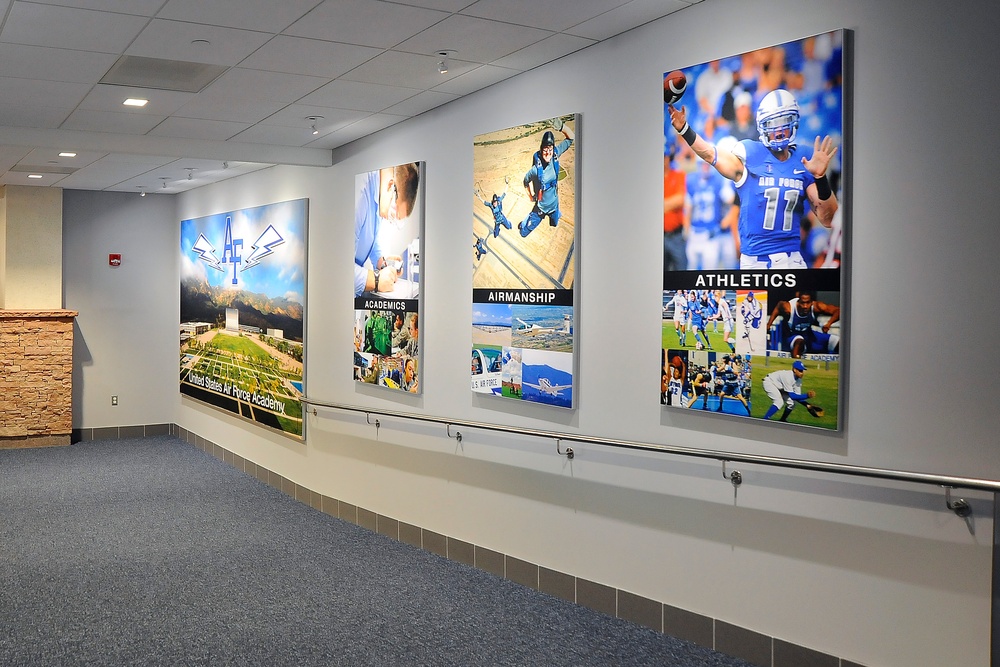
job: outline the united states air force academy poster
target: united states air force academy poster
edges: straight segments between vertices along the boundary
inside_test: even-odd
[[[567,408],[573,408],[575,361],[574,281],[576,269],[577,193],[578,115],[563,115],[475,136],[473,148],[473,180],[471,258],[473,268],[471,386],[474,392]]]
[[[844,239],[845,180],[844,103],[844,30],[812,36],[665,72],[663,79],[664,108],[663,199],[664,251],[660,401],[663,406],[829,429],[840,429],[841,362],[846,340],[842,324],[845,309],[842,274],[847,267]]]
[[[354,346],[354,381],[375,385],[399,392],[419,393],[421,368],[420,345],[420,241],[423,228],[422,163],[412,162],[378,169],[357,175],[355,182]]]
[[[295,437],[303,437],[303,420],[300,400],[303,394],[304,319],[308,199],[298,199],[181,221],[180,314],[180,393]]]

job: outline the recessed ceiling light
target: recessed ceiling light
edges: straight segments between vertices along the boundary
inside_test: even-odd
[[[144,107],[148,103],[148,99],[134,98],[128,98],[122,103],[127,106]]]
[[[40,179],[44,177],[40,174],[28,174],[27,178],[32,179]]]
[[[57,155],[60,157],[76,157],[78,153],[72,152],[61,152]]]

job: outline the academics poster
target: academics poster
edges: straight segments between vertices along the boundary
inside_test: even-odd
[[[423,210],[421,188],[422,163],[415,162],[382,168],[357,175],[355,181],[354,352],[354,381],[408,393],[419,393],[421,368],[420,345],[420,243],[423,227]]]
[[[574,285],[576,266],[577,210],[578,115],[567,115],[499,130],[473,138],[472,262],[473,266],[471,388],[475,392],[567,408],[573,408],[575,368],[575,338]]]
[[[841,426],[842,356],[845,347],[843,273],[848,267],[843,239],[845,198],[844,121],[844,30],[794,40],[664,73],[664,255],[660,401],[663,406],[837,430]]]
[[[308,199],[299,199],[181,221],[180,348],[180,389],[181,393],[294,437],[303,438],[302,414],[306,256]]]

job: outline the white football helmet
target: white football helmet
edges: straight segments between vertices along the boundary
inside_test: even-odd
[[[756,122],[761,142],[770,149],[781,151],[794,144],[800,117],[799,106],[794,96],[785,89],[777,89],[766,94],[759,104],[756,117]]]

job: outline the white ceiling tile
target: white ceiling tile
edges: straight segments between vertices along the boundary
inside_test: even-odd
[[[225,141],[249,127],[250,123],[241,123],[229,121],[173,117],[166,119],[150,131],[149,135],[189,139]]]
[[[23,103],[21,104],[0,104],[0,127],[56,129],[61,125],[72,111],[74,107],[62,108],[53,107],[46,104],[39,104]]]
[[[265,43],[272,36],[266,33],[170,20],[154,19],[127,48],[126,54],[181,61],[233,66],[240,62]],[[207,40],[207,45],[199,40]]]
[[[391,126],[407,119],[407,116],[398,116],[386,114],[374,114],[328,135],[308,145],[312,147],[327,148],[334,148],[345,144]]]
[[[559,33],[492,62],[493,65],[525,71],[549,62],[594,44],[595,40]]]
[[[102,11],[108,12],[146,16],[154,16],[163,4],[163,0],[30,0],[35,3]]]
[[[467,16],[455,15],[423,31],[398,45],[397,50],[425,54],[433,54],[441,50],[450,50],[455,52],[454,57],[462,60],[488,63],[550,36],[551,32],[534,28],[516,25]]]
[[[0,43],[0,76],[5,76],[53,81],[88,83],[96,83],[116,61],[116,56],[111,54],[18,44]]]
[[[23,162],[31,164],[44,164],[71,167],[78,169],[88,165],[100,159],[106,155],[104,152],[94,151],[79,151],[75,157],[59,157],[58,153],[62,151],[59,149],[45,148],[47,149],[35,149],[23,158]],[[71,145],[63,148],[66,149],[72,149]]]
[[[30,153],[31,149],[24,147],[18,146],[0,145],[0,170],[5,170],[16,164]]]
[[[274,33],[279,33],[316,6],[320,0],[245,0],[169,0],[157,16],[161,18]]]
[[[190,93],[124,86],[99,84],[94,86],[84,99],[80,102],[79,108],[84,109],[166,116],[172,114],[194,97],[194,93]],[[124,107],[123,102],[129,98],[138,98],[150,100],[145,107]]]
[[[225,99],[236,105],[245,100],[270,100],[291,103],[316,90],[326,83],[328,79],[301,75],[238,68],[231,68],[206,88],[199,96],[209,100]]]
[[[532,26],[553,31],[561,31],[571,26],[593,18],[628,1],[629,0],[574,0],[561,6],[548,7],[544,10],[540,9],[538,0],[479,0],[461,12],[462,14],[517,24],[524,26]]]
[[[158,116],[142,114],[99,111],[79,109],[71,114],[62,125],[62,129],[137,135],[145,134],[158,124],[164,120],[165,116]]]
[[[169,180],[174,186],[166,189],[161,188],[161,180],[151,172],[124,179],[106,188],[111,191],[140,193],[144,190],[151,195],[164,194],[173,194],[183,190],[176,186],[190,183],[192,188],[202,185],[209,179],[214,182],[225,180],[241,175],[268,168],[275,165],[252,162],[245,162],[227,161],[228,167],[199,172],[198,176],[189,181],[185,178]],[[64,180],[61,186],[66,188]]]
[[[463,95],[471,93],[518,74],[519,70],[512,69],[490,65],[484,65],[433,88],[438,91]]]
[[[451,12],[456,12],[462,10],[471,4],[476,0],[392,0],[398,3],[412,6]]]
[[[478,63],[474,63],[449,58],[448,63],[448,73],[442,74],[438,71],[439,57],[392,51],[388,51],[345,74],[342,78],[346,80],[391,85],[421,89],[429,89],[478,67]]]
[[[294,104],[287,107],[260,122],[260,125],[280,125],[299,128],[310,128],[314,123],[322,135],[357,121],[367,116],[370,112],[353,110],[330,108],[316,105]],[[308,117],[317,117],[317,121],[309,121]]]
[[[94,162],[96,164],[104,165],[109,164],[125,163],[133,166],[131,168],[144,167],[148,170],[174,161],[176,158],[164,156],[150,155],[142,155],[126,153],[111,153]]]
[[[92,86],[88,84],[44,81],[10,77],[0,78],[0,88],[5,102],[10,103],[16,101],[18,105],[49,106],[60,108],[75,108],[87,94]]]
[[[244,68],[336,78],[383,52],[382,49],[304,38],[280,35],[273,38],[254,53],[240,63],[240,67]]]
[[[98,161],[87,166],[68,176],[60,183],[60,187],[71,189],[83,189],[102,190],[153,168],[153,165],[146,166],[123,162]]]
[[[435,91],[424,91],[400,103],[385,109],[385,113],[397,115],[411,116],[415,116],[420,114],[458,98],[460,95]]]
[[[350,81],[337,79],[299,100],[298,104],[315,105],[334,108],[373,112],[377,112],[419,93],[418,89]]]
[[[582,22],[566,30],[567,33],[597,40],[606,39],[646,23],[689,6],[688,2],[683,2],[679,0],[633,0],[628,3],[590,20]]]
[[[447,18],[447,13],[416,7],[373,0],[327,0],[286,30],[285,34],[389,49],[414,34]]]
[[[285,103],[272,100],[252,100],[242,99],[238,106],[223,97],[206,98],[199,95],[176,112],[175,117],[228,121],[253,124],[271,115],[283,107]]]
[[[308,127],[302,128],[297,128],[280,125],[273,125],[257,124],[233,137],[233,141],[261,144],[269,144],[285,146],[303,146],[316,138]]]
[[[6,42],[108,53],[120,53],[133,41],[149,20],[143,17],[15,1],[7,17],[0,37],[0,41]]]
[[[7,171],[0,179],[0,185],[17,185],[43,187],[56,185],[67,176],[64,174],[42,174],[42,179],[32,179],[28,177],[28,172],[23,172]]]

